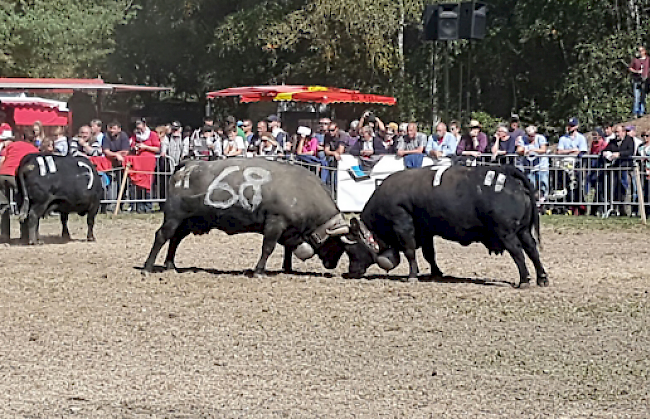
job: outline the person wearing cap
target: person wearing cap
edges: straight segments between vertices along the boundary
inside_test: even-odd
[[[11,189],[16,190],[16,172],[23,157],[32,153],[38,153],[38,149],[32,143],[33,137],[26,137],[21,140],[14,140],[13,133],[5,131],[0,132],[0,141],[5,144],[0,153],[0,212],[1,216],[0,229],[0,241],[4,242],[8,242],[10,238],[10,211],[8,211],[10,204],[9,200]]]
[[[469,132],[461,137],[456,150],[456,154],[459,156],[468,156],[477,158],[487,151],[488,143],[487,135],[481,131],[481,126],[478,120],[471,120],[469,126]]]
[[[310,165],[309,169],[320,173],[321,180],[324,182],[327,180],[325,171],[321,169],[324,166],[328,166],[326,160],[318,157],[318,141],[315,136],[312,136],[312,132],[310,128],[305,126],[299,126],[293,142],[295,145],[295,156],[297,160],[304,162]]]
[[[274,138],[278,145],[279,153],[283,154],[286,152],[290,152],[291,146],[287,133],[281,127],[281,123],[280,118],[276,115],[272,113],[267,119],[272,134]]]
[[[632,85],[634,94],[633,111],[633,115],[638,118],[645,114],[646,96],[648,89],[648,77],[650,66],[650,59],[644,46],[640,45],[638,48],[638,56],[632,59],[631,63],[628,69],[632,76]]]
[[[566,130],[566,134],[560,137],[557,149],[557,154],[562,155],[572,155],[577,156],[588,151],[587,141],[583,134],[578,131],[579,125],[579,119],[573,117],[568,120]]]
[[[514,141],[516,150],[516,144],[518,138],[527,135],[520,127],[520,122],[519,117],[516,113],[511,115],[509,130],[509,137]]]
[[[182,132],[182,125],[177,120],[171,123],[171,134],[162,139],[161,144],[161,150],[160,155],[163,157],[169,157],[173,165],[170,169],[173,171],[179,165],[180,161],[186,157]]]
[[[549,164],[548,157],[545,157],[548,146],[548,142],[545,136],[539,134],[536,126],[530,125],[525,130],[525,135],[518,137],[516,153],[523,156],[521,162],[525,172],[539,195],[538,199],[542,201],[547,197],[549,190]]]

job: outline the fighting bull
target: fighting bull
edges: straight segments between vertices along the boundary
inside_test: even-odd
[[[327,269],[334,269],[347,246],[340,237],[349,233],[349,226],[344,220],[331,196],[316,176],[302,167],[260,159],[230,159],[210,162],[198,161],[186,162],[179,167],[170,181],[162,226],[156,233],[153,246],[143,268],[147,272],[152,271],[157,256],[164,244],[170,241],[164,267],[168,269],[175,269],[174,259],[179,244],[188,234],[204,234],[215,228],[230,234],[249,233],[259,233],[263,235],[262,254],[253,272],[257,275],[263,274],[269,257],[278,243],[284,247],[283,271],[292,272],[292,254],[304,261],[317,254]]]
[[[388,177],[373,194],[361,213],[360,220],[351,220],[351,234],[366,252],[357,252],[358,257],[350,262],[350,276],[362,276],[368,267],[374,263],[386,270],[391,270],[399,264],[400,256],[399,252],[403,252],[409,264],[409,279],[417,278],[418,272],[416,249],[422,247],[424,256],[431,267],[431,276],[441,277],[442,273],[436,263],[433,236],[457,242],[464,246],[477,242],[484,244],[491,253],[502,254],[505,250],[513,257],[519,272],[519,286],[526,286],[530,281],[523,251],[527,254],[534,264],[538,286],[548,286],[547,275],[540,260],[533,230],[539,239],[539,217],[534,196],[534,189],[524,174],[513,166],[493,167],[475,167],[453,166],[416,169],[399,172]]]
[[[67,226],[69,213],[76,213],[87,216],[87,238],[90,242],[95,240],[93,231],[95,218],[98,212],[103,191],[101,178],[92,163],[85,157],[62,156],[31,154],[23,158],[17,170],[17,188],[20,192],[18,202],[20,210],[21,231],[27,230],[29,244],[35,244],[39,242],[38,228],[40,219],[50,211],[59,211],[61,220],[63,239],[70,240],[70,234]]]

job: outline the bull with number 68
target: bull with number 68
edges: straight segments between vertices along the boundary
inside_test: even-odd
[[[155,241],[144,266],[146,272],[152,272],[157,255],[165,243],[170,241],[164,265],[165,269],[175,269],[174,259],[179,243],[190,234],[204,234],[215,228],[230,234],[249,233],[261,233],[263,237],[261,257],[254,269],[256,276],[264,273],[267,261],[277,244],[284,246],[283,271],[292,272],[292,254],[304,261],[318,254],[327,270],[335,268],[344,251],[351,247],[357,249],[357,244],[349,245],[343,237],[349,233],[349,226],[344,220],[332,198],[318,177],[302,167],[260,159],[230,159],[209,162],[201,161],[191,161],[181,164],[171,179],[164,209],[164,222],[155,235]]]

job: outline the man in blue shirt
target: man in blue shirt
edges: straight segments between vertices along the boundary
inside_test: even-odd
[[[443,157],[450,157],[455,155],[458,143],[457,137],[453,134],[447,131],[447,125],[441,122],[436,126],[436,136],[431,136],[428,140],[425,151],[427,155],[435,159]],[[443,139],[440,141],[437,139]]]
[[[588,151],[588,148],[586,138],[578,130],[579,126],[579,122],[577,118],[574,117],[569,119],[566,129],[567,129],[567,133],[561,137],[560,137],[557,149],[557,154],[564,155],[573,155],[577,156]]]

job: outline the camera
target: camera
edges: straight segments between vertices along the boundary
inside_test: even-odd
[[[376,117],[373,112],[368,112],[368,116],[367,119],[369,123],[375,123],[376,121]]]

